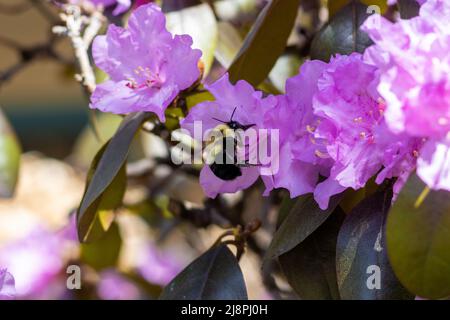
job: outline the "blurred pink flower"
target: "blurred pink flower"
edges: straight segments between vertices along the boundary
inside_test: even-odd
[[[202,126],[202,138],[210,131],[222,124],[219,120],[226,122],[230,121],[233,114],[233,120],[241,125],[252,125],[252,129],[258,130],[264,127],[264,115],[269,109],[274,107],[276,103],[276,97],[270,96],[264,99],[261,91],[256,91],[250,84],[243,80],[239,81],[234,85],[229,82],[228,74],[226,74],[214,83],[205,87],[215,96],[215,101],[207,101],[199,104],[192,108],[186,118],[180,122],[182,128],[188,130],[192,137],[195,137],[195,122],[201,122]],[[241,170],[242,174],[233,180],[227,181],[221,179],[216,176],[208,165],[204,165],[200,175],[200,182],[207,196],[214,198],[220,193],[232,193],[249,187],[257,180],[260,174],[260,168],[256,166],[242,167]]]
[[[397,133],[402,133],[427,140],[423,149],[419,151],[417,174],[432,188],[450,190],[450,32],[450,2],[442,0],[428,0],[422,6],[418,17],[393,23],[381,17],[381,26],[377,27],[373,22],[374,17],[370,17],[362,27],[376,44],[365,51],[365,61],[375,65],[380,69],[380,80],[378,84],[378,91],[386,102],[386,121],[390,129]]]
[[[98,85],[91,97],[91,107],[102,111],[123,114],[139,111],[155,112],[161,121],[165,121],[164,111],[177,95],[181,91],[192,85],[200,76],[198,62],[202,51],[191,48],[192,40],[189,35],[177,35],[173,37],[165,26],[165,17],[158,6],[151,4],[138,7],[131,15],[126,29],[110,24],[106,35],[96,37],[93,46],[93,55],[96,65],[110,76],[110,80]]]
[[[137,285],[113,269],[108,269],[101,272],[99,276],[100,280],[97,286],[97,293],[100,298],[104,300],[135,300],[142,299],[143,295]]]
[[[149,243],[140,254],[137,269],[140,274],[149,282],[153,284],[164,286],[168,284],[184,267],[172,256],[160,250],[153,244]]]
[[[7,267],[10,272],[14,274],[16,285],[17,295],[23,297],[40,293],[47,287],[48,283],[54,279],[60,271],[63,266],[62,256],[62,244],[59,237],[55,234],[42,229],[37,229],[28,236],[20,240],[10,244],[0,250],[0,265]]]
[[[16,294],[15,285],[15,281],[12,275],[5,269],[0,268],[0,300],[11,300],[15,298]]]

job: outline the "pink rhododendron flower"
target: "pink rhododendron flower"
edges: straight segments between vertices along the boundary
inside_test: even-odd
[[[291,197],[313,192],[317,183],[321,170],[325,175],[331,163],[328,159],[323,159],[316,156],[318,146],[312,143],[309,127],[317,121],[317,117],[313,113],[312,103],[313,97],[317,90],[317,82],[327,64],[321,61],[310,61],[303,65],[299,74],[289,79],[286,84],[286,95],[277,96],[278,101],[277,106],[265,114],[265,126],[269,128],[279,128],[281,145],[279,156],[280,168],[279,172],[270,176],[262,176],[266,188],[265,194],[275,188],[286,188],[290,193]]]
[[[385,178],[398,177],[397,192],[415,166],[417,149],[420,140],[392,133],[386,126],[383,115],[385,107],[374,87],[377,69],[371,65],[364,63],[360,54],[355,53],[349,56],[336,56],[327,64],[317,61],[306,62],[302,67],[299,75],[289,79],[286,88],[288,99],[284,110],[290,114],[291,105],[295,105],[302,115],[294,120],[300,124],[295,131],[292,147],[292,158],[307,163],[305,167],[311,175],[306,175],[303,182],[297,181],[297,185],[305,184],[313,188],[320,175],[327,177],[314,188],[314,196],[321,208],[327,209],[329,198],[333,195],[341,192],[348,188],[358,189],[363,187],[370,178],[378,174],[377,182],[381,183]],[[313,169],[307,165],[314,165]]]
[[[366,50],[365,59],[380,68],[380,79],[377,90],[386,102],[386,121],[390,129],[397,133],[405,133],[411,136],[428,140],[419,154],[417,173],[431,188],[450,190],[450,32],[450,2],[442,0],[429,0],[422,5],[419,17],[392,23],[381,17],[381,27],[377,28],[372,22],[372,17],[362,26],[376,44]]]
[[[208,131],[214,130],[218,126],[231,120],[233,114],[233,121],[243,125],[252,125],[252,129],[258,130],[264,128],[264,115],[266,111],[275,106],[276,102],[276,98],[272,96],[263,99],[262,92],[256,91],[250,84],[245,81],[239,81],[234,85],[229,82],[228,73],[207,88],[214,96],[216,100],[212,101],[203,102],[192,108],[186,118],[180,122],[182,128],[188,130],[191,136],[195,138],[195,122],[201,122],[203,139]],[[208,165],[205,165],[200,174],[200,182],[207,196],[212,197],[216,197],[220,193],[232,193],[249,187],[257,180],[260,175],[260,168],[256,166],[241,167],[242,174],[233,180],[228,181],[220,179],[216,176]]]
[[[16,294],[15,285],[15,281],[12,275],[5,269],[0,268],[0,300],[10,300],[14,299]]]
[[[165,17],[158,6],[151,4],[138,7],[131,15],[126,29],[110,24],[106,35],[96,37],[93,46],[93,55],[96,65],[110,76],[110,80],[98,85],[91,97],[91,107],[102,111],[123,114],[139,111],[155,112],[161,121],[165,121],[164,111],[177,95],[181,91],[192,85],[200,76],[198,62],[202,51],[191,48],[192,40],[189,35],[177,35],[173,37],[167,30],[165,26]]]

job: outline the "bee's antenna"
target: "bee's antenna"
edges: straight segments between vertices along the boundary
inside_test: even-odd
[[[237,108],[238,107],[235,107],[232,113],[230,120],[230,122],[234,120],[233,119],[235,112]]]
[[[212,119],[222,123],[226,123],[226,122],[217,118],[213,117]]]

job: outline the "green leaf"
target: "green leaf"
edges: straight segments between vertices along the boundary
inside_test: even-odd
[[[335,15],[340,10],[352,0],[328,0],[328,4],[329,16],[331,17]],[[360,1],[368,6],[378,6],[380,10],[380,13],[385,13],[388,7],[387,2],[386,0],[362,0]],[[409,1],[411,0],[406,0]]]
[[[118,224],[114,222],[109,229],[100,239],[93,243],[85,243],[80,246],[80,259],[85,263],[98,270],[116,266],[119,259],[120,253],[122,246],[122,240],[119,229]]]
[[[407,292],[396,278],[388,261],[385,242],[385,222],[392,198],[392,184],[386,184],[371,196],[366,198],[357,206],[351,212],[344,221],[338,236],[336,259],[337,265],[337,275],[340,294],[343,299],[367,300],[400,299],[413,299],[412,295]],[[376,283],[377,277],[380,281]]]
[[[218,33],[217,21],[211,8],[207,3],[187,7],[181,10],[166,13],[167,25],[168,30],[175,34],[187,34],[191,36],[193,40],[193,47],[202,50],[202,60],[204,64],[204,77],[208,74],[214,60],[214,54],[217,43]]]
[[[114,210],[120,206],[126,189],[126,166],[124,163],[116,176],[111,183],[104,191],[84,212],[78,211],[78,234],[82,242],[90,242],[94,241],[103,235],[108,229],[114,218]],[[87,177],[86,186],[90,185],[93,176],[97,168],[99,162],[109,142],[108,141],[98,152],[91,164]],[[83,196],[83,202],[85,196]]]
[[[387,229],[387,244],[389,257],[393,268],[400,281],[412,292],[422,297],[434,299],[443,298],[450,295],[450,193],[446,191],[427,191],[426,186],[417,176],[412,176],[402,190],[388,216]]]
[[[418,15],[419,14],[420,6],[418,2],[414,0],[398,0],[397,2],[399,9],[400,15],[402,19],[409,19],[414,17]]]
[[[292,208],[300,197],[292,198],[291,199],[289,195],[286,195],[281,203],[277,218],[276,229],[278,229],[285,219],[289,214]]]
[[[236,257],[233,255],[226,245],[222,244],[210,249],[184,269],[179,275],[165,287],[160,297],[161,300],[247,300],[247,294],[244,279]]]
[[[338,54],[342,54],[347,55],[353,52],[358,52],[362,53],[372,43],[367,34],[360,30],[360,25],[370,16],[367,12],[367,6],[362,4],[357,1],[352,1],[336,14],[317,34],[314,38],[311,48],[311,58],[326,61],[328,62],[333,55]]]
[[[186,104],[189,110],[196,105],[202,102],[207,101],[214,101],[215,99],[213,95],[208,91],[204,91],[204,92],[197,93],[190,95],[186,98]]]
[[[275,233],[271,243],[266,253],[265,260],[270,259],[274,259],[283,254],[291,250],[303,241],[318,228],[321,224],[325,222],[328,217],[336,208],[341,198],[341,195],[334,196],[331,200],[327,210],[321,210],[315,200],[312,194],[308,194],[298,198],[290,210],[289,213]]]
[[[137,131],[140,127],[151,115],[151,113],[138,112],[128,115],[123,121],[116,133],[107,145],[99,160],[94,173],[89,181],[78,211],[77,220],[77,225],[79,240],[84,242],[95,217],[92,213],[91,206],[95,206],[94,202],[98,200],[112,183],[123,167],[127,157],[131,143]]]
[[[259,15],[255,23],[247,36],[241,49],[229,69],[230,79],[233,83],[241,79],[245,80],[256,86],[260,84],[268,75],[278,58],[284,51],[289,36],[294,26],[300,0],[272,0],[262,11]]]
[[[332,17],[340,10],[350,2],[350,0],[328,0],[327,2],[327,6],[329,14],[329,17]]]
[[[336,276],[336,245],[339,229],[345,217],[345,213],[338,206],[327,220],[302,242],[290,251],[280,256],[279,260],[282,270],[291,286],[301,299],[326,300],[332,299],[339,300],[339,294]]]
[[[19,172],[21,151],[21,147],[13,130],[8,121],[0,109],[0,198],[9,198],[13,196],[16,186]]]

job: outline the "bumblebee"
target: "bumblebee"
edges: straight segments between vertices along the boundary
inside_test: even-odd
[[[233,111],[229,121],[225,121],[215,118],[212,119],[223,123],[214,129],[219,130],[222,135],[221,141],[214,141],[214,146],[210,155],[213,161],[209,166],[214,175],[220,179],[226,181],[231,181],[241,176],[242,172],[241,168],[249,165],[243,164],[238,164],[237,158],[236,149],[240,142],[239,136],[236,136],[235,131],[240,130],[245,131],[256,124],[252,124],[244,125],[234,120],[233,119],[237,107]],[[230,145],[233,147],[231,152],[227,151]]]

